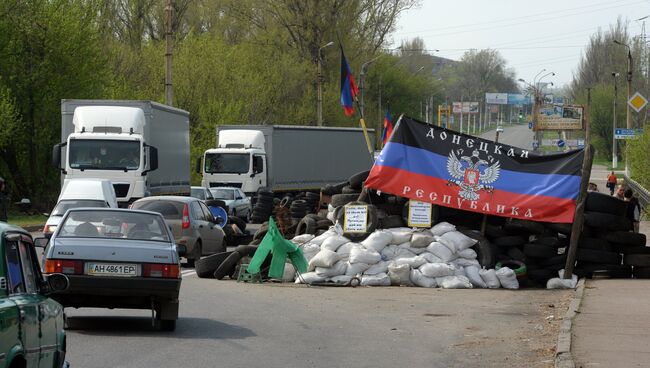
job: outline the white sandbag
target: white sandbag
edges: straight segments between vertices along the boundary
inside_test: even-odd
[[[449,262],[456,258],[455,254],[446,246],[439,242],[433,242],[426,248],[428,252],[433,254],[444,262]]]
[[[454,276],[466,276],[465,272],[464,267],[460,266],[458,266],[454,265]]]
[[[443,261],[438,257],[433,254],[427,251],[420,254],[420,256],[424,258],[427,262],[428,263],[442,263]]]
[[[303,273],[296,276],[295,283],[298,284],[303,283],[310,284],[314,282],[319,282],[324,281],[327,279],[325,277],[319,276],[314,272],[306,272],[308,273]]]
[[[320,252],[320,248],[318,245],[310,243],[306,243],[308,244],[305,244],[300,247],[302,250],[306,260],[309,262],[314,256]]]
[[[349,259],[349,263],[358,263],[375,264],[381,260],[381,255],[377,251],[364,248],[365,247],[356,246],[351,249]]]
[[[474,259],[458,258],[451,262],[458,266],[466,267],[471,266],[478,266],[480,269],[480,264],[478,260]]]
[[[364,286],[390,286],[391,282],[391,281],[389,277],[386,273],[379,273],[381,274],[373,275],[366,275],[362,276],[360,284]]]
[[[296,273],[296,269],[295,268],[291,262],[287,262],[285,263],[284,272],[282,277],[282,281],[287,282],[289,282],[294,281]]]
[[[304,234],[296,236],[291,240],[291,241],[298,246],[306,243],[312,240],[315,236],[311,234]]]
[[[366,239],[361,242],[361,245],[367,249],[373,250],[379,252],[382,250],[393,241],[393,236],[391,232],[384,230],[377,230],[370,234]]]
[[[389,245],[386,247],[380,252],[382,260],[386,261],[390,261],[396,257],[399,250],[399,247],[396,245]]]
[[[419,269],[422,273],[424,275],[428,277],[436,278],[438,277],[453,276],[455,270],[454,266],[446,263],[427,263],[422,265]]]
[[[440,241],[455,252],[457,253],[461,251],[469,248],[478,242],[477,241],[457,231],[450,231],[439,237]]]
[[[416,255],[426,252],[426,247],[424,248],[416,248],[412,247],[411,242],[406,242],[398,245],[399,247],[407,250],[412,253]]]
[[[333,223],[337,222],[336,221],[336,218],[334,216],[334,211],[328,211],[326,218],[332,222]],[[330,206],[332,205],[327,205]]]
[[[337,254],[343,259],[348,259],[351,250],[355,245],[358,246],[358,243],[348,242],[339,247],[336,251]]]
[[[467,277],[471,283],[475,288],[487,288],[487,285],[480,275],[479,273],[480,269],[478,266],[469,266],[464,268]]]
[[[374,275],[388,272],[389,262],[387,261],[379,261],[378,263],[371,265],[368,269],[363,272],[364,275]]]
[[[410,279],[410,273],[411,267],[405,264],[401,265],[397,265],[391,264],[388,268],[388,274],[391,281],[391,285],[400,286],[412,286],[413,284]]]
[[[485,283],[486,283],[487,287],[493,289],[502,287],[494,269],[481,269],[480,271],[479,269],[479,274]]]
[[[329,237],[323,241],[321,245],[321,249],[325,249],[330,250],[334,252],[336,252],[339,247],[344,244],[349,242],[350,241],[346,238],[342,236],[338,235],[334,235],[334,236]]]
[[[410,272],[410,279],[413,284],[420,287],[435,288],[438,286],[435,278],[430,278],[423,275],[419,269],[412,269]]]
[[[399,227],[401,228],[391,228],[386,230],[390,232],[391,232],[393,237],[392,244],[399,244],[410,241],[413,231],[412,229],[403,227]]]
[[[347,284],[351,281],[352,277],[352,276],[343,275],[339,275],[339,276],[332,277],[326,280],[332,282],[339,284]]]
[[[431,229],[431,233],[436,236],[441,236],[446,233],[451,231],[455,231],[456,229],[457,228],[453,225],[449,223],[445,222],[440,222],[432,227]]]
[[[458,252],[458,256],[459,258],[470,259],[476,259],[477,257],[477,252],[470,248]]]
[[[415,257],[404,258],[400,257],[396,258],[392,261],[391,260],[392,264],[397,265],[406,264],[413,268],[418,268],[424,264],[426,263],[426,261],[423,257],[419,256],[413,256]]]
[[[446,276],[448,277],[436,278],[437,283],[443,288],[448,289],[468,289],[472,288],[472,285],[468,278],[464,276]]]
[[[319,246],[324,242],[324,240],[332,236],[337,235],[336,231],[332,228],[331,228],[324,233],[316,237],[311,240],[311,243],[315,244]]]
[[[394,258],[407,258],[414,257],[417,255],[414,253],[409,249],[401,247],[398,246],[398,249]]]
[[[340,260],[340,256],[336,253],[330,250],[324,249],[317,254],[309,261],[309,270],[311,271],[318,267],[330,268],[338,261]]]
[[[347,262],[343,261],[338,261],[330,268],[316,267],[315,271],[319,276],[328,277],[332,277],[342,275],[344,275],[347,269]]]
[[[426,248],[430,243],[434,241],[434,238],[429,231],[425,232],[416,232],[412,235],[411,240],[410,242],[412,247],[417,248]]]
[[[577,285],[578,279],[577,275],[573,274],[571,279],[563,279],[564,272],[564,268],[558,272],[560,278],[552,278],[547,281],[547,289],[574,289]]]
[[[347,268],[345,274],[345,275],[353,277],[361,274],[370,267],[370,265],[365,263],[349,263],[348,261]]]
[[[515,271],[514,271],[508,267],[503,267],[496,271],[496,274],[503,288],[510,289],[519,289],[519,284],[516,275]]]

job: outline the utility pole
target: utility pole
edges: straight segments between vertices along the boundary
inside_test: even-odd
[[[321,52],[323,48],[333,45],[333,42],[329,42],[318,49],[317,62],[317,126],[323,126],[322,107],[322,98],[323,100],[322,91],[322,83],[323,79],[322,74],[322,54]]]
[[[166,13],[165,30],[165,41],[166,45],[165,60],[165,105],[173,106],[172,77],[172,13],[173,9],[172,2],[174,0],[166,0],[165,13]]]
[[[617,78],[620,73],[612,72],[612,74],[614,85],[614,98],[613,119],[612,154],[612,168],[617,169],[617,144],[615,136],[615,132],[617,127],[617,96],[618,92],[617,85]]]

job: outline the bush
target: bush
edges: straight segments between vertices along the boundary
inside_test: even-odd
[[[628,141],[629,147],[629,159],[628,163],[630,168],[630,174],[632,178],[638,182],[645,188],[650,188],[650,154],[648,154],[648,149],[650,146],[650,124],[645,124],[644,133],[637,139]]]

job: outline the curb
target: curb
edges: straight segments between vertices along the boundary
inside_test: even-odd
[[[572,325],[573,320],[577,314],[584,294],[585,284],[585,280],[584,278],[578,281],[577,288],[561,324],[557,344],[555,360],[555,368],[575,368],[575,364],[571,353]]]

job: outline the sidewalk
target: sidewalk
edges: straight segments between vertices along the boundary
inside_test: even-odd
[[[593,279],[586,281],[583,299],[578,313],[573,322],[571,353],[576,367],[645,367],[650,365],[650,279]],[[607,189],[604,185],[607,172],[606,168],[594,164],[591,182],[596,182],[601,192]],[[642,221],[640,231],[650,239],[650,221]]]

